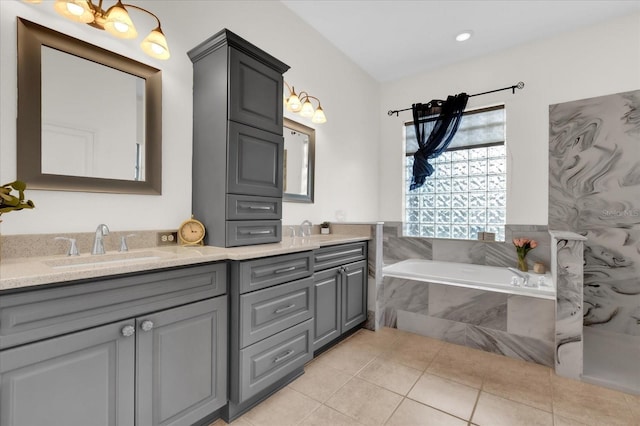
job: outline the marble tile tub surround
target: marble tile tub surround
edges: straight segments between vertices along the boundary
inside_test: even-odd
[[[487,242],[471,240],[455,240],[409,237],[403,237],[403,222],[385,222],[383,229],[383,260],[385,265],[392,264],[406,259],[415,258],[477,264],[493,266],[515,267],[517,263],[517,257],[515,249],[512,243],[512,238],[523,237],[534,239],[540,244],[526,256],[531,270],[535,261],[543,262],[548,267],[551,259],[550,238],[546,225],[506,225],[506,242]]]
[[[488,291],[388,277],[383,278],[383,308],[381,316],[382,327],[392,327],[445,341],[548,366],[554,366],[555,301]]]

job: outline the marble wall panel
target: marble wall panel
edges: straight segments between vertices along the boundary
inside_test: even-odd
[[[551,232],[556,249],[553,253],[552,274],[557,286],[555,343],[555,370],[558,375],[580,380],[583,368],[583,340],[582,336],[583,318],[583,238],[575,233],[574,236]]]
[[[569,102],[550,106],[549,191],[549,228],[578,232],[588,237],[584,253],[586,326],[628,335],[639,335],[640,297],[640,248],[638,235],[640,225],[640,90]]]
[[[428,312],[430,316],[465,323],[472,324],[503,331],[507,331],[507,294],[438,284],[429,284],[430,288],[428,304]]]
[[[433,245],[433,260],[455,262],[473,264],[485,264],[485,249],[486,243],[480,241],[466,240],[458,240],[434,239],[432,243]]]
[[[553,352],[553,343],[549,341],[541,340],[523,336],[514,335],[504,332],[471,325],[467,325],[466,334],[466,346],[477,348],[485,351],[504,355],[513,358],[537,363],[548,366],[553,366],[554,357]]]
[[[432,240],[424,238],[402,237],[402,222],[385,222],[383,229],[383,260],[384,264],[392,264],[407,259],[432,259]]]
[[[401,330],[408,331],[413,333],[446,341],[454,344],[465,345],[466,331],[466,325],[462,323],[428,316],[417,313],[399,310],[397,312],[397,328]]]
[[[507,332],[511,334],[530,337],[551,342],[553,342],[555,337],[555,301],[515,295],[509,295],[507,301]]]

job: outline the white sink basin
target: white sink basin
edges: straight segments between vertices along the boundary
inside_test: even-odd
[[[72,257],[44,262],[48,266],[55,269],[90,268],[100,266],[109,266],[115,264],[124,264],[136,262],[146,262],[159,260],[166,257],[155,251],[146,251],[142,252],[136,252],[118,253],[99,255],[95,255],[76,257]]]

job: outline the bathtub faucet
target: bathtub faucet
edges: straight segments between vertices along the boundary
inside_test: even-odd
[[[511,267],[508,267],[507,269],[519,277],[522,278],[523,282],[523,286],[526,287],[528,286],[529,276],[528,274]]]

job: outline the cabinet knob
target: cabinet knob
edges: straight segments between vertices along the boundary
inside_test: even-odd
[[[121,334],[125,337],[131,337],[135,332],[135,327],[131,325],[125,325],[121,330]]]
[[[153,322],[149,320],[146,320],[142,322],[140,328],[145,332],[147,332],[153,329],[154,325],[154,323]]]

